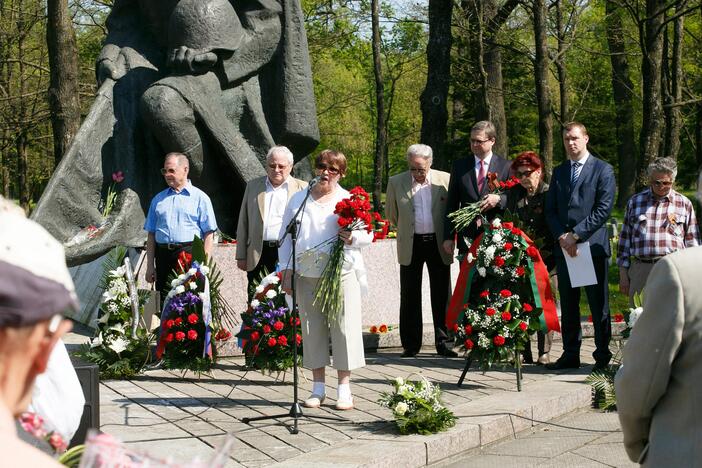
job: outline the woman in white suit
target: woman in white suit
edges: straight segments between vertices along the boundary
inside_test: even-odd
[[[372,243],[373,235],[363,230],[350,231],[339,228],[338,217],[334,212],[337,202],[350,197],[350,193],[339,185],[340,179],[344,177],[347,167],[346,157],[340,152],[325,149],[317,156],[315,166],[319,181],[310,188],[310,195],[304,208],[298,216],[299,228],[296,249],[296,276],[295,283],[302,324],[303,350],[303,365],[313,370],[313,394],[303,403],[307,408],[319,407],[325,399],[325,366],[331,363],[328,349],[330,335],[332,344],[333,367],[337,369],[338,382],[336,410],[348,410],[354,408],[350,385],[351,371],[365,365],[362,334],[361,307],[361,292],[366,288],[363,261],[359,248]],[[345,243],[344,252],[345,259],[341,279],[343,306],[338,319],[329,322],[314,303],[314,298],[318,281],[327,263],[331,245],[327,243],[326,252],[320,252],[318,246],[336,235]],[[282,271],[282,287],[286,293],[291,294],[292,248],[289,236],[279,250],[279,260]],[[301,191],[292,196],[286,208],[282,225],[283,231],[293,218],[305,199],[306,191]]]

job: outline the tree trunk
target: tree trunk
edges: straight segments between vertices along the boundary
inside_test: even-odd
[[[535,60],[534,67],[535,87],[539,120],[538,126],[539,130],[540,155],[544,165],[544,175],[548,180],[553,168],[553,136],[551,110],[551,103],[548,82],[549,63],[547,41],[547,12],[545,0],[533,0],[533,20],[535,47]]]
[[[637,187],[644,187],[647,183],[645,173],[648,165],[652,159],[659,157],[660,145],[663,134],[663,117],[661,98],[661,85],[663,46],[662,26],[664,19],[662,11],[664,7],[664,0],[646,0],[646,18],[643,25],[642,44],[642,57],[643,101],[642,124],[639,137],[640,142],[637,178]]]
[[[420,141],[432,147],[435,167],[442,168],[448,167],[444,146],[447,136],[448,115],[447,100],[449,91],[452,41],[451,25],[453,0],[429,0],[428,12],[429,20],[429,39],[426,52],[427,58],[427,79],[425,88],[421,95],[420,100],[422,119]]]
[[[565,52],[566,46],[565,41],[566,39],[563,21],[562,0],[555,1],[556,13],[557,57],[554,63],[556,67],[559,84],[560,112],[560,132],[561,134],[565,124],[571,121],[567,88],[567,71],[565,61]]]
[[[59,162],[67,150],[80,125],[79,76],[78,57],[75,34],[68,8],[67,0],[48,0],[47,5],[48,16],[46,38],[49,54],[50,76],[50,83],[48,97],[51,115],[53,134],[55,167]]]
[[[505,110],[503,88],[502,61],[501,49],[497,46],[492,44],[487,44],[484,57],[484,68],[487,74],[487,98],[490,105],[490,121],[495,125],[496,133],[496,142],[494,146],[494,151],[498,154],[506,157],[508,154],[508,144],[506,114]]]
[[[19,198],[20,206],[29,214],[30,191],[29,193],[28,175],[27,144],[28,146],[27,136],[25,131],[20,131],[16,138],[15,145],[17,156],[17,171],[19,194]]]
[[[696,145],[695,152],[696,162],[696,166],[698,170],[702,169],[702,103],[697,103],[696,106],[695,133],[695,139]]]
[[[682,125],[681,107],[676,104],[682,100],[682,59],[684,24],[684,16],[682,15],[674,20],[672,52],[672,57],[670,58],[668,95],[666,97],[666,102],[665,113],[666,117],[665,148],[663,155],[677,159],[680,148],[680,136]]]
[[[633,85],[630,78],[628,60],[625,47],[625,38],[622,23],[622,11],[615,2],[606,0],[606,31],[612,71],[612,83],[615,113],[615,128],[616,126],[619,184],[617,206],[621,208],[625,206],[629,198],[634,194],[636,186],[636,154],[634,130],[634,104]]]
[[[379,0],[371,0],[372,30],[372,39],[373,67],[375,79],[376,119],[376,134],[374,163],[373,196],[374,210],[381,211],[382,199],[382,173],[384,165],[387,136],[383,75],[381,61],[381,43],[379,21]]]

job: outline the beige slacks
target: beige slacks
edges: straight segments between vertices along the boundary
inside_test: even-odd
[[[630,283],[629,292],[629,302],[632,307],[634,294],[638,293],[643,290],[650,272],[655,264],[653,263],[649,263],[641,262],[635,259],[632,259],[628,273]]]
[[[363,347],[360,286],[354,272],[342,273],[343,309],[335,323],[329,324],[318,308],[313,305],[318,278],[314,278],[298,276],[296,280],[297,296],[301,317],[303,338],[303,366],[309,369],[321,368],[331,364],[329,353],[329,340],[331,335],[333,367],[338,370],[351,370],[365,366],[364,347]]]

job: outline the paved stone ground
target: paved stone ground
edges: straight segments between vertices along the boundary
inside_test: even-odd
[[[424,466],[516,434],[535,425],[534,421],[547,421],[588,405],[590,401],[590,388],[582,382],[592,368],[588,366],[566,372],[554,373],[537,366],[524,366],[523,392],[517,392],[514,370],[479,372],[470,370],[462,388],[457,388],[456,384],[465,360],[440,358],[428,350],[412,359],[402,359],[398,349],[366,354],[367,366],[352,373],[352,386],[356,409],[340,413],[333,409],[336,397],[336,378],[333,369],[327,369],[327,400],[321,409],[305,410],[305,416],[344,417],[345,422],[302,418],[299,422],[300,434],[291,435],[281,423],[291,424],[290,418],[243,424],[241,418],[288,413],[293,397],[292,374],[271,376],[244,369],[241,358],[222,360],[209,378],[156,369],[130,381],[105,381],[100,384],[100,409],[102,430],[122,439],[131,447],[178,460],[200,457],[207,458],[230,433],[235,439],[228,466],[264,466],[276,464],[291,466]],[[432,436],[399,436],[391,422],[391,412],[375,403],[382,392],[391,390],[388,380],[418,372],[441,386],[445,403],[459,418],[457,426],[449,431]],[[583,342],[582,362],[592,364],[593,341],[589,338]],[[307,397],[312,384],[301,377],[300,400]],[[556,342],[551,354],[555,359],[560,353],[560,343]],[[311,372],[304,370],[303,375],[311,380]]]
[[[481,468],[514,466],[515,467],[573,467],[584,468],[623,467],[635,467],[639,465],[628,460],[623,446],[621,429],[616,412],[605,413],[591,409],[583,409],[520,433],[513,438],[470,451],[433,466],[433,468],[460,468],[464,467]]]

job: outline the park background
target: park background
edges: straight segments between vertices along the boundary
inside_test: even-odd
[[[645,167],[653,157],[672,156],[680,165],[677,186],[691,195],[702,159],[702,8],[699,0],[458,0],[433,0],[414,2],[403,0],[302,0],[311,58],[322,148],[340,149],[350,160],[345,186],[361,185],[372,193],[376,209],[381,209],[388,176],[405,170],[404,152],[409,145],[421,141],[435,148],[434,167],[448,171],[453,160],[467,155],[469,129],[476,120],[491,119],[497,126],[496,153],[512,157],[523,150],[537,150],[549,170],[565,158],[560,134],[563,123],[576,119],[588,125],[591,151],[616,167],[619,188],[614,217],[620,220],[627,198],[646,184]],[[95,98],[95,61],[106,33],[105,21],[112,5],[112,0],[0,0],[0,193],[31,212]],[[626,303],[616,292],[617,271],[611,271],[613,312]]]

